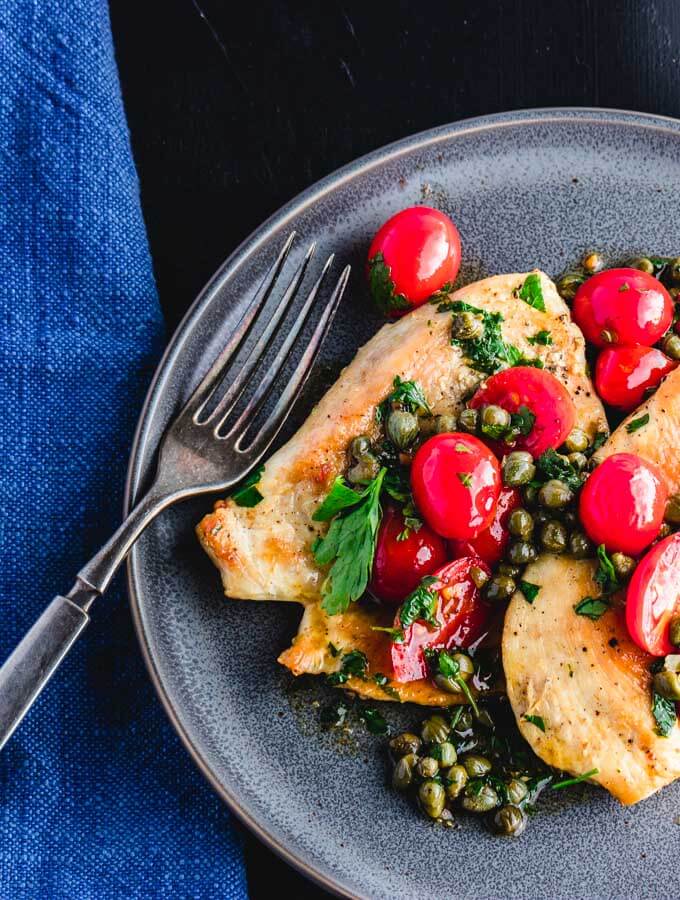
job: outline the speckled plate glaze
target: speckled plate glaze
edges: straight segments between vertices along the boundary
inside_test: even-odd
[[[211,503],[204,498],[166,512],[134,547],[129,566],[130,597],[142,649],[161,700],[194,760],[226,803],[269,845],[320,884],[342,895],[378,898],[455,897],[462,898],[662,898],[673,894],[679,842],[680,786],[675,785],[630,810],[623,808],[603,791],[586,786],[546,797],[524,836],[516,841],[493,838],[470,820],[451,832],[428,826],[402,798],[387,790],[383,743],[358,729],[342,741],[320,731],[316,704],[332,692],[322,684],[296,686],[275,660],[295,632],[300,610],[294,605],[224,601],[216,573],[194,539],[193,526]],[[414,136],[363,158],[313,186],[270,219],[231,256],[200,295],[171,342],[146,400],[130,465],[128,497],[133,496],[149,476],[160,433],[216,353],[288,231],[298,230],[296,259],[311,238],[320,242],[320,257],[333,250],[339,266],[351,261],[354,273],[334,329],[296,414],[298,421],[380,323],[370,310],[362,275],[368,240],[385,219],[404,206],[424,202],[448,211],[462,231],[465,280],[538,266],[556,275],[588,248],[603,249],[614,257],[635,252],[679,253],[680,121],[617,111],[563,109],[518,112],[465,121]],[[417,719],[418,710],[384,705],[392,726]]]

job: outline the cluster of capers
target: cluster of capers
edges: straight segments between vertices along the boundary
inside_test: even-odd
[[[655,261],[648,257],[634,257],[623,263],[624,267],[637,269],[651,275],[658,275],[666,285],[673,299],[677,299],[680,295],[680,257],[674,258],[654,257]],[[579,267],[562,275],[556,282],[558,292],[565,301],[571,302],[581,284],[590,276],[596,274],[605,268],[605,260],[600,252],[589,252],[583,259]]]
[[[394,763],[392,783],[400,791],[414,789],[421,809],[430,818],[446,826],[451,826],[454,821],[454,811],[458,808],[474,814],[494,813],[489,823],[497,833],[517,837],[526,828],[526,815],[520,806],[528,794],[528,788],[522,777],[513,777],[503,783],[505,797],[502,802],[498,788],[485,778],[492,774],[493,764],[487,757],[470,751],[459,756],[454,744],[451,725],[443,715],[437,713],[424,721],[420,737],[407,731],[392,739],[389,744]],[[470,729],[471,715],[466,709],[457,722],[456,729]]]
[[[663,668],[654,675],[654,690],[665,698],[676,702],[680,701],[680,654],[671,654],[664,659]],[[672,645],[680,650],[680,617],[673,617],[670,623],[669,638]]]

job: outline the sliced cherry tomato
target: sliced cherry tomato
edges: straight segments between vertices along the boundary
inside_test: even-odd
[[[375,236],[369,250],[367,271],[372,295],[382,313],[391,317],[397,317],[420,305],[446,284],[455,280],[460,266],[461,252],[460,238],[457,228],[447,216],[438,210],[423,206],[417,206],[402,210],[383,224]]]
[[[388,603],[399,603],[416,588],[422,578],[431,574],[445,563],[448,557],[445,541],[424,523],[416,530],[406,528],[403,513],[393,505],[385,509],[377,538],[370,589],[375,596]]]
[[[528,451],[536,458],[550,448],[555,449],[562,444],[574,426],[576,414],[574,404],[566,388],[554,375],[544,370],[526,366],[519,366],[504,370],[488,378],[468,404],[475,409],[488,404],[498,405],[512,414],[528,410],[534,418],[533,426],[527,435],[520,435],[511,443],[496,441],[492,444],[500,456],[513,449]]]
[[[477,438],[468,434],[453,432],[433,436],[421,446],[414,457],[411,469],[411,484],[416,504],[429,526],[444,537],[462,539],[475,537],[492,522],[501,485],[500,467],[492,452]]]
[[[604,544],[608,552],[618,551],[634,556],[642,552],[655,538],[663,521],[668,492],[661,473],[656,466],[631,453],[619,453],[606,458],[589,476],[581,492],[579,503],[579,513],[582,524],[590,539],[597,545]]]
[[[673,317],[673,302],[666,288],[653,276],[631,267],[606,270],[590,278],[581,285],[576,293],[572,309],[573,318],[583,332],[587,340],[600,348],[611,344],[651,346],[658,341],[671,325]]]
[[[392,643],[391,653],[395,679],[400,682],[407,682],[426,677],[427,671],[424,648],[449,649],[453,647],[468,647],[482,636],[493,611],[492,606],[484,600],[470,575],[470,568],[477,566],[490,576],[490,571],[483,561],[475,557],[466,557],[447,564],[433,575],[438,580],[428,589],[439,593],[434,617],[438,624],[436,628],[421,621],[416,621],[404,630],[404,641]],[[398,611],[395,621],[395,628],[402,628]]]
[[[677,362],[670,359],[658,349],[642,346],[613,347],[603,350],[597,359],[595,375],[595,384],[597,392],[601,398],[605,402],[624,411],[630,411],[642,403],[648,390],[656,388],[664,377],[677,366]]]
[[[467,540],[455,540],[449,542],[451,554],[455,559],[466,556],[476,556],[480,558],[490,566],[494,565],[502,559],[509,540],[509,534],[507,523],[513,510],[521,506],[521,496],[518,488],[502,487],[499,496],[494,517],[488,528],[481,532],[474,538]]]
[[[655,656],[665,656],[678,651],[669,640],[669,621],[680,612],[680,533],[674,533],[650,549],[637,565],[628,587],[626,603],[626,622],[631,637],[642,649]]]

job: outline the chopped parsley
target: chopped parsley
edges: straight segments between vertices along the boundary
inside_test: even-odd
[[[457,475],[458,479],[460,480],[464,487],[470,489],[472,485],[472,474],[465,472],[458,472]]]
[[[379,252],[368,261],[368,273],[370,292],[381,313],[387,316],[396,311],[402,312],[410,309],[410,304],[405,296],[396,292],[394,283],[391,274],[391,269],[385,262],[383,254]]]
[[[545,311],[545,306],[540,278],[537,273],[530,273],[527,277],[517,292],[518,297],[532,307],[541,311]]]
[[[565,483],[573,490],[577,490],[581,487],[582,481],[580,475],[565,455],[558,454],[554,449],[547,449],[538,459],[536,464],[539,471],[547,480],[552,479],[557,479]]]
[[[438,592],[429,589],[437,580],[431,576],[422,579],[418,586],[404,601],[399,610],[399,621],[405,629],[418,619],[433,627],[437,627],[438,623],[435,617],[438,599]]]
[[[598,431],[587,452],[588,455],[592,455],[605,444],[609,436],[607,432]]]
[[[600,598],[585,597],[578,603],[574,607],[576,614],[589,618],[595,622],[610,608],[608,602]]]
[[[471,312],[477,315],[481,316],[484,328],[482,336],[472,339],[462,339],[452,338],[452,343],[460,347],[464,352],[466,360],[471,367],[481,372],[492,374],[505,367],[518,365],[522,363],[526,364],[520,351],[515,346],[506,343],[503,339],[501,329],[502,316],[499,312],[490,313],[475,307],[462,301],[449,301],[438,305],[438,312],[451,311],[455,313],[462,312]]]
[[[350,677],[356,677],[361,679],[365,679],[368,666],[368,661],[366,656],[362,651],[354,650],[342,655],[341,665],[339,670],[328,675],[327,679],[328,683],[335,686],[345,684]]]
[[[656,722],[656,731],[659,736],[664,737],[668,737],[677,721],[675,702],[664,697],[656,691],[652,691],[652,713]]]
[[[597,547],[598,568],[594,576],[594,580],[600,585],[603,595],[608,595],[613,593],[620,588],[620,584],[613,563],[607,552],[604,543]]]
[[[503,440],[511,444],[519,435],[528,436],[533,429],[536,417],[527,406],[523,405],[518,408],[517,412],[511,414],[509,425],[505,426],[499,425],[491,425],[482,423],[481,427],[482,433],[486,436],[496,440]]]
[[[460,690],[465,696],[473,710],[475,716],[479,716],[479,709],[475,700],[466,681],[461,675],[459,663],[454,657],[445,650],[438,651],[429,648],[424,651],[426,659],[430,668],[434,674],[440,674],[444,677],[455,681]]]
[[[338,656],[340,652],[338,648],[331,642],[329,642],[328,645],[328,649],[332,657],[334,657],[334,658]]]
[[[567,779],[557,782],[552,785],[552,789],[559,789],[578,784],[598,774],[599,774],[599,769],[593,769],[589,771],[573,778]]]
[[[626,425],[626,429],[627,433],[631,434],[637,431],[642,428],[649,423],[650,419],[649,413],[645,413],[645,414],[633,420]]]
[[[376,408],[376,419],[379,424],[385,421],[390,410],[396,407],[412,413],[419,413],[431,415],[431,409],[426,399],[421,386],[416,381],[403,381],[398,374],[393,381],[393,390],[383,402]]]
[[[264,498],[256,486],[260,480],[265,468],[264,464],[257,467],[243,482],[239,488],[232,494],[231,499],[240,507],[252,508],[261,502]]]
[[[540,716],[532,715],[524,715],[523,719],[532,724],[543,732],[546,733],[546,727],[544,719]]]
[[[529,603],[532,604],[536,598],[541,588],[541,586],[522,580],[519,583],[519,589]]]
[[[358,713],[359,718],[363,721],[368,731],[373,734],[378,735],[384,735],[388,734],[389,729],[386,721],[382,714],[376,709],[369,707],[361,707]]]
[[[528,343],[535,345],[549,346],[553,344],[551,332],[546,330],[539,330],[534,336],[527,338]]]

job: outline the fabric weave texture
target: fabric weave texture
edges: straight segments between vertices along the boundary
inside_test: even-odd
[[[4,659],[54,594],[68,590],[79,567],[108,537],[120,519],[125,471],[136,418],[164,339],[120,91],[105,0],[5,0],[0,5],[0,276],[0,656]],[[239,835],[226,809],[195,770],[164,715],[143,667],[120,578],[113,590],[93,607],[93,622],[0,756],[0,899],[47,898],[241,898],[247,896]]]

